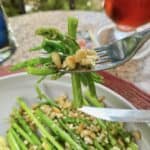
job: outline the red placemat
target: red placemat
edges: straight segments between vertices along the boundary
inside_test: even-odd
[[[104,76],[104,83],[105,81],[104,85],[110,88],[114,91],[118,93],[125,98],[130,102],[137,108],[148,109],[150,109],[150,95],[147,93],[146,93],[138,88],[133,84],[131,83],[114,76],[109,73],[105,71],[102,71],[98,73]]]
[[[141,90],[132,84],[128,82],[118,78],[105,71],[99,71],[101,72],[97,72],[102,75],[103,75],[104,79],[104,85],[110,88],[114,91],[120,94],[121,95],[134,105],[135,107],[145,109],[150,109],[150,95]],[[13,73],[10,71],[9,72],[9,67],[0,67],[0,76],[3,76],[11,74]]]

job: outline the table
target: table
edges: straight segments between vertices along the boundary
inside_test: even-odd
[[[52,26],[56,27],[65,32],[66,30],[66,25],[67,17],[70,16],[78,16],[79,20],[79,30],[87,30],[89,29],[94,32],[98,31],[99,28],[112,23],[105,15],[104,13],[95,12],[83,11],[50,11],[46,12],[38,12],[9,18],[9,21],[13,30],[18,46],[16,53],[7,61],[3,64],[6,65],[11,65],[28,58],[31,57],[38,55],[38,53],[33,53],[27,52],[29,48],[33,47],[39,43],[41,39],[39,37],[35,37],[34,31],[38,28],[42,26],[49,27],[47,26]],[[150,61],[150,56],[148,56],[143,59],[139,60],[132,60],[117,68],[109,70],[111,73],[125,80],[129,81],[133,83],[148,93],[150,93],[150,69],[149,65]],[[147,48],[150,48],[150,46],[146,44]]]

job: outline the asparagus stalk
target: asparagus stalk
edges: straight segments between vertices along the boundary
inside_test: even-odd
[[[91,97],[92,97],[96,99],[97,99],[96,90],[93,78],[92,77],[91,73],[87,73],[89,74],[86,73],[87,79],[88,77],[88,86],[90,93]]]
[[[29,66],[33,66],[31,67],[36,66],[40,64],[41,65],[42,64],[49,63],[51,61],[50,58],[46,58],[38,57],[40,58],[35,58],[28,60],[25,61],[17,64],[12,67],[11,70],[14,71],[21,69],[23,69]]]
[[[21,150],[28,150],[28,149],[24,143],[21,139],[13,128],[11,128],[10,131],[14,137],[19,146]]]
[[[99,83],[103,83],[104,81],[103,75],[102,77],[101,75],[96,73],[97,72],[92,72],[90,73],[92,77],[92,80],[93,78],[94,82]]]
[[[36,91],[38,95],[38,98],[44,100],[45,101],[51,106],[60,107],[55,103],[56,102],[52,100],[44,94],[38,86],[36,86]]]
[[[59,120],[59,125],[65,130],[69,133],[73,140],[81,145],[84,149],[88,149],[88,147],[85,143],[81,138],[80,136],[76,135],[76,133],[72,131],[72,130],[67,127],[63,121],[64,120]]]
[[[56,51],[54,52],[58,51],[56,52],[61,52],[65,54],[68,54],[70,50],[70,48],[68,46],[64,45],[64,43],[60,41],[51,40],[45,39],[44,40],[42,44],[42,48],[49,53],[52,52]]]
[[[53,150],[53,146],[50,144],[46,138],[43,138],[42,141],[43,141],[42,146],[43,149],[46,150]]]
[[[66,116],[66,118],[61,119],[66,123],[78,124],[81,123],[86,123],[87,125],[91,123],[90,121],[85,118],[74,118]]]
[[[45,128],[34,115],[32,112],[23,101],[21,98],[18,98],[18,102],[21,107],[30,117],[34,122],[39,129],[43,137],[47,138],[58,150],[63,150],[63,147],[57,142],[53,136],[49,134]]]
[[[82,93],[81,84],[80,77],[78,73],[72,73],[71,76],[72,84],[73,98],[73,103],[72,101],[73,107],[78,108],[82,105]]]
[[[43,76],[53,74],[57,72],[55,68],[51,68],[44,66],[42,68],[40,67],[35,67],[37,68],[30,66],[29,65],[26,69],[29,74],[35,75],[39,75]]]
[[[7,138],[8,144],[10,148],[10,150],[21,150],[19,147],[19,146],[16,141],[13,135],[10,130],[7,132]]]
[[[81,106],[82,104],[82,91],[81,86],[80,75],[77,73],[72,73],[71,76],[72,83],[73,99],[73,106],[77,108]],[[77,30],[78,20],[77,18],[69,17],[68,20],[68,35],[75,39],[76,39],[76,34]],[[75,52],[70,52],[73,53]]]
[[[64,38],[64,35],[62,34],[61,33],[58,29],[54,28],[46,28],[40,27],[42,28],[38,28],[35,33],[35,34],[43,37],[51,40],[61,40],[61,42]]]
[[[42,143],[40,141],[36,134],[35,135],[29,126],[24,119],[25,118],[21,118],[23,117],[17,112],[14,114],[16,115],[16,119],[20,124],[22,128],[23,128],[26,133],[28,133],[28,134],[31,138],[34,144],[39,145]]]
[[[129,143],[131,144],[129,144],[127,149],[132,150],[138,150],[138,145],[132,142]]]
[[[83,148],[74,141],[70,136],[71,135],[69,135],[63,130],[55,123],[52,121],[54,120],[52,120],[45,115],[41,110],[37,110],[36,112],[36,116],[39,117],[39,118],[41,121],[42,122],[47,126],[55,133],[57,133],[58,137],[59,136],[66,141],[73,147],[75,147],[72,149],[83,150]]]
[[[79,49],[79,46],[75,40],[76,39],[74,39],[67,35],[62,34],[58,29],[52,28],[40,28],[36,30],[36,34],[42,36],[42,37],[50,40],[61,41],[65,47],[68,47],[68,49],[72,49],[74,50]]]
[[[97,98],[96,99],[94,95],[94,97],[92,96],[90,91],[86,91],[85,94],[85,96],[91,105],[92,104],[94,106],[99,107],[103,107],[104,105],[104,104],[99,102]],[[93,87],[92,86],[92,88],[93,88]]]
[[[68,20],[68,35],[74,39],[76,39],[76,36],[78,24],[78,19],[75,17],[69,17]]]
[[[83,105],[85,106],[89,106],[89,105],[88,101],[84,98],[83,99]]]
[[[95,138],[94,142],[94,146],[99,150],[104,150],[103,146],[101,145],[100,144]]]
[[[110,134],[109,133],[108,137],[110,141],[110,142],[112,145],[113,146],[117,144],[117,142],[115,138]]]
[[[97,123],[102,129],[106,130],[107,128],[106,124],[101,120],[99,119],[97,119]]]
[[[23,138],[29,142],[29,143],[34,145],[35,144],[32,138],[31,139],[31,135],[30,137],[27,132],[26,132],[15,122],[13,122],[12,125],[13,129],[15,129]]]

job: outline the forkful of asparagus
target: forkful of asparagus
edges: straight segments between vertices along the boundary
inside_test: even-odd
[[[144,44],[146,42],[150,39],[150,28],[149,28],[139,32],[137,32],[120,40],[117,40],[109,44],[99,47],[98,47],[93,50],[89,50],[82,52],[82,50],[79,50],[77,54],[76,53],[75,58],[73,58],[70,62],[74,64],[73,67],[68,66],[66,70],[70,70],[74,72],[87,72],[104,70],[116,67],[130,60],[138,51]],[[65,61],[65,65],[67,61]],[[69,58],[65,59],[68,60],[68,59]],[[70,56],[69,59],[70,61]]]

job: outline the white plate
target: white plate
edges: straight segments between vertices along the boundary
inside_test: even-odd
[[[37,77],[28,75],[25,73],[19,73],[21,74],[12,75],[0,78],[0,135],[5,135],[7,129],[8,129],[9,125],[8,121],[8,117],[14,106],[16,106],[16,97],[20,96],[25,98],[28,103],[32,103],[37,102],[36,96],[37,96],[35,91],[34,89],[34,85],[37,81]],[[64,76],[64,77],[58,80],[54,81],[47,79],[43,81],[41,85],[42,89],[46,92],[49,97],[54,98],[55,98],[65,93],[70,97],[71,97],[71,84],[69,76]],[[106,98],[105,103],[110,107],[126,108],[130,108],[135,109],[135,107],[134,107],[122,97],[116,93],[102,85],[97,84],[97,94],[100,96],[105,96]],[[142,138],[139,144],[141,150],[149,150],[150,148],[150,143],[149,145],[150,137],[150,128],[145,124],[128,124],[127,127],[128,130],[136,130],[136,129],[140,130],[141,134],[142,134]]]

